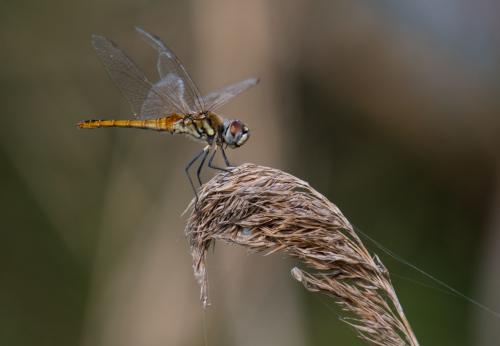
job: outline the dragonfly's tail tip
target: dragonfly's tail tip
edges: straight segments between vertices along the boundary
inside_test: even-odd
[[[75,126],[80,129],[90,128],[89,123],[92,121],[86,120],[82,121],[79,121]]]

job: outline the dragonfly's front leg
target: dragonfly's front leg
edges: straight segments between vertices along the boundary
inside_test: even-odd
[[[230,171],[229,169],[220,167],[213,165],[213,161],[215,157],[216,151],[217,153],[218,146],[216,146],[210,158],[208,163],[208,167],[210,167],[210,168],[226,172]],[[225,158],[226,164],[228,163],[227,158]],[[229,164],[228,167],[230,166]]]
[[[229,161],[226,155],[225,150],[223,146],[221,146],[221,150],[223,157],[224,160],[227,167],[232,167],[232,166]]]

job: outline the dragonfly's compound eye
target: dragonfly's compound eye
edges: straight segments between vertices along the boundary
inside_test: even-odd
[[[238,133],[242,130],[243,125],[240,120],[235,120],[231,122],[230,129],[231,134],[235,137],[236,137]]]
[[[238,120],[232,120],[228,125],[224,134],[224,138],[226,143],[231,147],[238,147],[244,144],[247,140],[249,136],[249,131],[248,127]]]

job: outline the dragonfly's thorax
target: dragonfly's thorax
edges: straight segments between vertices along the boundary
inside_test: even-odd
[[[188,135],[197,139],[211,144],[220,137],[220,130],[223,123],[223,119],[214,113],[210,112],[201,112],[197,113],[189,114],[178,119],[172,127],[172,133],[182,133]]]

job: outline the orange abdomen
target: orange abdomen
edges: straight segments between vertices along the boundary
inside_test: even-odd
[[[106,127],[123,127],[130,128],[149,129],[153,130],[162,131],[174,132],[174,126],[178,121],[183,119],[183,116],[176,114],[172,114],[171,116],[154,119],[140,120],[90,120],[82,121],[78,123],[78,127],[84,129],[90,129]]]

